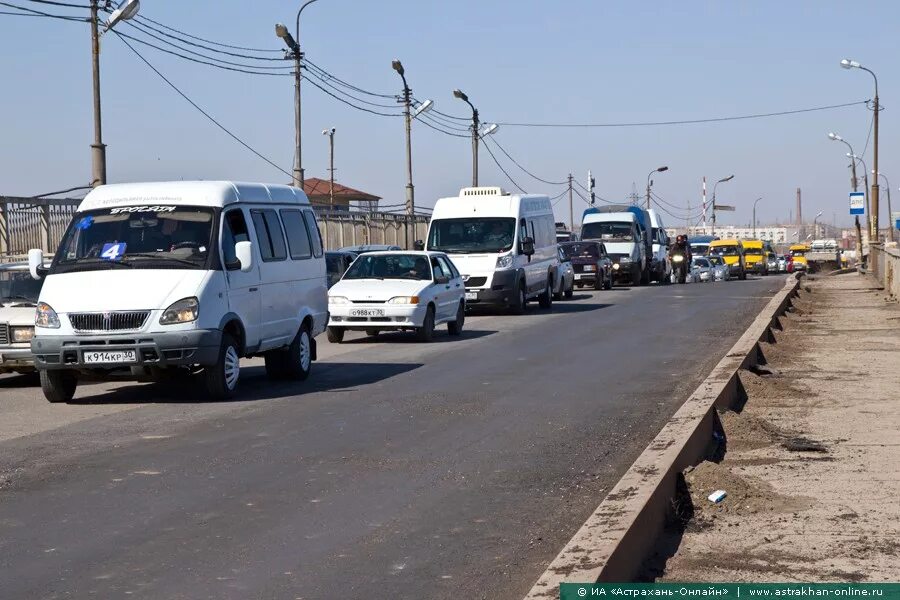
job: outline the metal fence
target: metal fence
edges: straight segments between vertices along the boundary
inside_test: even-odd
[[[80,201],[76,199],[41,199],[0,196],[0,262],[25,259],[30,248],[42,248],[47,255],[54,253]],[[419,215],[411,217],[403,214],[350,212],[318,210],[319,227],[326,249],[330,250],[348,246],[367,244],[387,244],[407,248],[409,242],[426,238],[429,217]]]

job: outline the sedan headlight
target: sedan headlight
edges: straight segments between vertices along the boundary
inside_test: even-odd
[[[35,324],[36,327],[56,329],[60,327],[60,322],[56,311],[49,305],[43,302],[39,302],[36,309]]]
[[[345,297],[339,296],[329,296],[328,300],[329,304],[349,304],[351,303],[349,299]]]
[[[10,327],[10,334],[12,342],[19,343],[29,342],[34,336],[34,327],[30,326],[23,326],[19,327]]]
[[[402,304],[415,305],[419,303],[419,296],[398,296],[390,299],[387,303],[390,304]]]
[[[496,263],[496,269],[507,269],[513,267],[513,256],[510,254],[499,256]]]
[[[168,307],[163,313],[159,321],[161,325],[176,324],[192,322],[198,318],[199,310],[199,303],[197,297],[191,297],[179,300]]]

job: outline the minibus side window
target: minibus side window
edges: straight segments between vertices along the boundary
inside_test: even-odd
[[[315,217],[312,211],[304,209],[303,214],[313,247],[313,253],[316,258],[322,257],[323,253],[323,248],[322,241]]]
[[[252,210],[251,214],[259,242],[261,258],[264,262],[279,261],[285,260],[287,256],[284,237],[277,214],[274,210],[268,209],[264,210]]]
[[[281,217],[286,231],[291,258],[295,260],[310,259],[312,254],[310,238],[302,216],[300,210],[280,210]]]
[[[240,209],[228,211],[224,216],[222,229],[223,233],[221,246],[224,263],[227,270],[236,270],[240,268],[240,263],[237,258],[235,248],[237,242],[250,240],[248,229],[243,213]]]

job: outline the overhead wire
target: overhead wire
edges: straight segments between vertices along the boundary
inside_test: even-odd
[[[24,0],[26,1],[38,4],[50,5],[71,8],[91,9],[91,5],[77,4],[71,3],[58,1],[54,0]]]
[[[192,41],[167,32],[163,29],[145,22],[136,23],[134,20],[127,22],[135,27],[139,26],[153,31],[167,38],[175,40],[181,43],[230,56],[252,60],[261,61],[273,61],[278,62],[286,60],[282,57],[254,56],[243,53],[237,53]],[[278,50],[260,50],[257,52],[283,52]],[[205,42],[208,44],[218,45],[213,42]],[[186,37],[193,37],[186,34],[180,34]],[[224,46],[228,48],[234,48],[231,46]]]
[[[161,72],[133,46],[128,41],[125,36],[113,28],[112,32],[143,62],[158,76],[185,100],[204,116],[221,130],[245,148],[262,160],[285,175],[291,178],[292,174],[281,167],[252,147],[213,117],[182,91]]]
[[[493,161],[510,182],[522,193],[527,193],[509,174],[503,167],[497,159],[493,152],[491,150],[489,145],[485,143],[484,146],[486,150],[487,150]],[[478,136],[483,140],[484,140],[484,136]]]
[[[533,127],[556,128],[604,128],[627,127],[663,126],[697,124],[754,119],[788,115],[836,109],[849,107],[867,103],[868,100],[859,101],[825,106],[773,112],[734,116],[697,119],[647,122],[599,123],[538,123],[516,122],[497,122],[498,125],[509,127]]]
[[[427,114],[421,114],[415,118],[415,121],[419,122],[429,128],[452,137],[463,138],[470,138],[472,134],[465,134],[455,133],[451,131],[447,131],[430,120]]]
[[[307,70],[307,77],[316,79],[320,83],[329,88],[337,94],[342,95],[354,101],[378,108],[382,108],[400,110],[399,105],[390,105],[377,102],[373,102],[357,96],[345,91],[334,85],[328,80],[311,71]]]
[[[338,95],[317,82],[317,80],[312,78],[308,78],[305,80],[324,93],[341,102],[351,107],[361,111],[376,115],[390,117],[403,117],[402,113],[387,113],[371,109],[357,105],[350,101]]]
[[[139,21],[152,23],[168,30],[190,38],[196,40],[221,47],[260,53],[281,53],[283,50],[275,49],[262,49],[233,45],[214,41],[190,34],[179,30],[140,14],[135,17]]]
[[[394,99],[398,98],[397,94],[388,94],[373,92],[364,89],[349,83],[325,70],[324,68],[320,67],[305,57],[303,59],[303,64],[309,69],[318,72],[321,77],[327,78],[353,91],[375,97]]]
[[[3,6],[17,10],[22,11],[22,13],[10,13],[15,16],[36,16],[60,19],[61,20],[75,20],[85,22],[89,22],[89,18],[85,17],[80,17],[68,15],[60,15],[41,11],[13,4],[5,2],[0,2],[0,6]]]
[[[568,180],[559,182],[551,181],[542,178],[535,175],[524,167],[506,151],[504,147],[495,139],[491,136],[491,141],[504,153],[509,160],[525,173],[537,181],[550,185],[568,185]]]

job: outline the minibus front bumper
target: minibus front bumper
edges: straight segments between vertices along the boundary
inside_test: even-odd
[[[465,293],[466,307],[471,308],[477,306],[509,306],[516,302],[519,283],[523,276],[518,270],[496,270],[490,278],[490,287],[466,287]]]
[[[221,346],[222,330],[191,330],[174,332],[106,335],[36,336],[31,343],[31,351],[35,358],[35,366],[40,370],[65,369],[112,369],[139,366],[156,366],[161,367],[194,365],[209,366],[217,363]],[[127,359],[104,361],[106,357],[120,356],[125,354]]]

